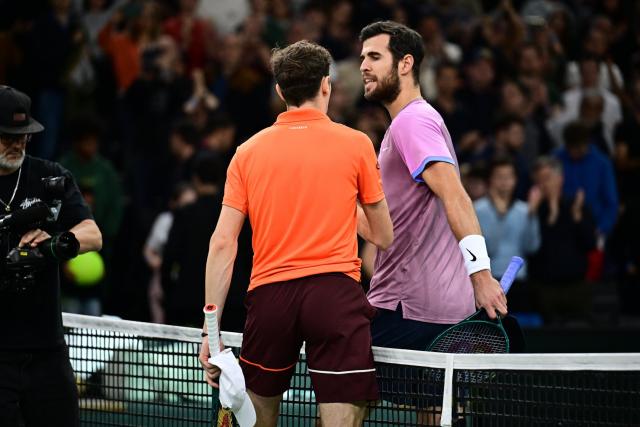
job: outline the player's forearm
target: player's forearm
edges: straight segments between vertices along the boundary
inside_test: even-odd
[[[79,253],[83,253],[91,251],[99,251],[102,247],[102,235],[95,221],[87,219],[82,221],[68,231],[74,234],[80,245]]]
[[[357,232],[360,237],[370,242],[372,241],[372,238],[370,226],[363,209],[359,204],[357,207]]]
[[[229,239],[220,238],[214,234],[211,239],[208,257],[206,265],[205,284],[205,304],[215,304],[218,308],[218,320],[220,321],[223,311],[231,280],[235,258],[237,253],[237,241]]]
[[[385,250],[389,248],[393,241],[393,227],[386,199],[383,199],[375,203],[362,205],[362,216],[365,218],[367,230],[364,230],[365,235],[360,234],[368,241],[372,243],[380,249]]]
[[[464,190],[458,192],[445,195],[442,199],[448,222],[455,236],[458,241],[469,235],[477,235],[481,234],[481,230],[472,202]]]

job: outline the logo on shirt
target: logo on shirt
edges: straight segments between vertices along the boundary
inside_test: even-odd
[[[41,201],[41,199],[37,198],[26,198],[28,199],[24,199],[20,204],[21,209],[26,209]]]
[[[294,130],[308,129],[306,128],[309,126],[303,125],[299,125],[297,126],[293,126],[289,127],[289,129]]]

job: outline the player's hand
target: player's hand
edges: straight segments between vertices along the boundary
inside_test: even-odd
[[[207,383],[211,386],[215,388],[219,388],[217,379],[219,378],[221,370],[217,366],[213,365],[208,361],[210,357],[209,345],[209,341],[208,336],[203,337],[203,338],[199,356],[199,360],[205,372],[205,379]],[[220,339],[220,351],[224,350],[224,345]]]
[[[477,308],[483,308],[491,319],[496,319],[496,310],[501,316],[505,316],[508,312],[507,307],[507,299],[498,281],[492,277],[489,270],[483,270],[470,275],[474,290],[475,301]]]
[[[39,229],[29,231],[23,235],[19,243],[18,247],[24,247],[28,245],[31,247],[35,247],[43,241],[51,237],[48,233]]]

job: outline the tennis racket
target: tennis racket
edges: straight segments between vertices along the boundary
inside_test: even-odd
[[[490,319],[484,310],[480,309],[475,313],[459,323],[445,330],[434,339],[427,350],[435,352],[454,353],[509,353],[510,349],[509,336],[505,330],[500,316],[498,315],[495,320]],[[525,261],[518,257],[513,257],[500,282],[503,292],[507,293],[514,281],[517,273]]]
[[[220,353],[219,327],[217,313],[217,306],[214,304],[207,304],[203,310],[208,332],[210,357],[214,357]],[[218,405],[217,416],[214,417],[214,425],[217,427],[232,427],[237,425],[234,420],[232,411],[228,409],[223,408],[222,405]]]
[[[207,327],[209,340],[208,341],[209,345],[210,357],[214,357],[220,353],[219,330],[217,312],[217,306],[214,304],[207,304],[203,309],[205,320]]]

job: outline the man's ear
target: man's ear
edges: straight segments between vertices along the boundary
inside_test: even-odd
[[[331,91],[331,83],[330,76],[326,76],[322,78],[321,83],[321,90],[323,95],[328,95]]]
[[[414,65],[414,57],[411,55],[406,55],[399,61],[398,66],[398,73],[403,76],[404,76],[411,73]]]
[[[281,100],[286,103],[286,101],[283,95],[280,87],[279,84],[276,83],[275,88],[278,95]]]

